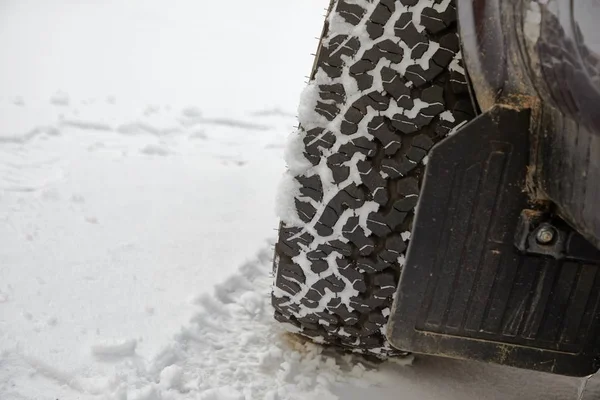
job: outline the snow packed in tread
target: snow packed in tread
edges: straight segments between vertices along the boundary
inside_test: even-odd
[[[290,323],[308,337],[358,352],[382,357],[403,354],[389,345],[383,335],[407,248],[415,208],[418,202],[419,186],[428,151],[457,124],[471,117],[457,34],[455,5],[450,1],[417,0],[332,1],[311,80],[301,100],[298,135],[304,147],[294,147],[295,157],[307,159],[309,167],[289,174],[301,187],[292,195],[298,219],[283,216],[274,267],[276,274],[273,297],[276,319]]]

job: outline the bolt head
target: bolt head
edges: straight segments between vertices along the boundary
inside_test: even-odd
[[[536,240],[541,244],[547,244],[551,243],[554,239],[556,235],[556,233],[554,229],[550,227],[543,227],[538,230],[538,231],[536,235]]]

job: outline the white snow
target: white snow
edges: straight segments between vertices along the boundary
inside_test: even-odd
[[[289,226],[302,226],[302,221],[298,215],[295,204],[295,197],[300,194],[300,184],[290,172],[286,171],[280,180],[276,197],[276,212],[278,217]]]
[[[347,399],[507,399],[564,398],[578,390],[572,380],[456,361],[422,357],[411,367],[387,363],[374,365],[361,358],[336,353],[291,335],[273,320],[270,302],[273,237],[279,220],[274,213],[277,183],[284,170],[283,142],[296,128],[295,108],[311,64],[326,1],[317,0],[200,2],[190,0],[74,1],[8,0],[0,4],[0,225],[0,400],[14,400]],[[309,168],[299,160],[298,168]]]
[[[137,346],[137,341],[134,339],[127,339],[123,340],[110,343],[102,343],[93,345],[91,349],[94,356],[100,359],[116,359],[120,358],[131,357],[135,355],[135,351]]]
[[[68,106],[70,101],[69,96],[67,93],[61,92],[56,92],[50,99],[50,103],[57,106]]]

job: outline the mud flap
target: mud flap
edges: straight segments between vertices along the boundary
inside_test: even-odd
[[[439,144],[431,152],[417,210],[413,234],[388,327],[387,336],[392,345],[402,350],[458,358],[471,359],[572,376],[585,376],[597,372],[600,352],[600,280],[598,251],[558,221],[546,220],[543,214],[527,211],[530,206],[524,190],[529,152],[529,112],[496,106]],[[528,245],[533,234],[548,242]],[[576,254],[582,247],[586,256],[580,257]]]

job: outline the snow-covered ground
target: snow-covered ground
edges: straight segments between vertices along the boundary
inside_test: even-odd
[[[283,147],[287,135],[294,130],[296,103],[313,60],[326,0],[258,0],[254,1],[134,0],[7,0],[0,2],[0,328],[0,399],[116,399],[121,400],[220,399],[562,399],[575,398],[580,381],[479,364],[422,357],[414,365],[372,364],[363,359],[331,353],[286,333],[270,318],[271,244],[276,230],[275,191],[284,168]]]

